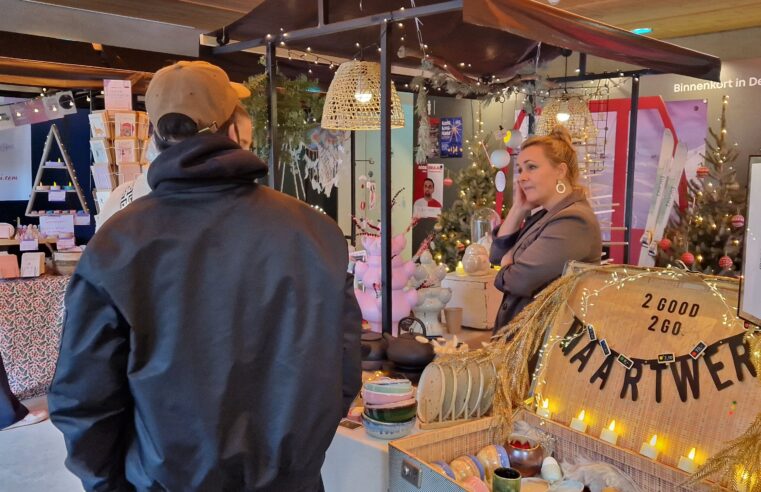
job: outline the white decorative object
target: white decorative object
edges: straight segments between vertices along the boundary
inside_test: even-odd
[[[656,460],[658,456],[659,452],[656,446],[657,444],[657,435],[653,435],[650,441],[643,443],[640,450],[640,454],[645,456],[651,459]]]
[[[561,480],[563,477],[562,472],[560,466],[557,461],[552,457],[550,456],[545,458],[542,464],[541,471],[541,477],[551,483]]]
[[[447,306],[463,308],[463,314],[462,325],[471,328],[489,330],[493,328],[497,313],[502,300],[503,294],[494,287],[494,280],[497,272],[492,269],[482,276],[464,275],[460,276],[453,272],[448,274],[442,282],[442,287],[449,287],[452,291],[452,297]]]
[[[489,254],[486,248],[479,244],[471,244],[466,249],[462,261],[465,273],[472,275],[484,275],[489,273],[490,269]]]
[[[585,433],[587,429],[587,425],[585,421],[585,412],[583,409],[577,417],[572,419],[570,426],[573,429],[579,431],[577,432]]]
[[[507,181],[506,182],[506,177],[504,172],[500,170],[501,171],[498,171],[495,177],[495,187],[498,192],[501,192],[505,190]]]
[[[446,265],[436,265],[430,252],[426,250],[420,255],[420,263],[417,267],[413,277],[410,281],[412,287],[418,288],[418,299],[416,304],[413,308],[413,314],[424,323],[427,335],[431,336],[445,334],[446,330],[439,320],[440,313],[450,299],[452,294],[450,289],[440,287],[442,281],[446,275]]]
[[[615,429],[615,420],[613,420],[607,428],[602,429],[601,434],[599,438],[615,446],[617,444],[618,434]]]
[[[510,137],[507,142],[507,147],[512,148],[510,149],[518,150],[523,141],[523,135],[519,129],[514,129],[509,133],[511,133]]]
[[[330,197],[333,188],[338,187],[341,170],[348,163],[347,146],[351,133],[347,131],[332,131],[318,128],[311,131],[309,136],[310,140],[303,158],[305,162],[305,178],[308,178],[313,189]],[[296,160],[303,147],[299,147],[292,152],[292,159]]]
[[[510,164],[510,155],[505,149],[499,149],[492,152],[490,156],[490,161],[491,165],[498,169],[502,169]]]

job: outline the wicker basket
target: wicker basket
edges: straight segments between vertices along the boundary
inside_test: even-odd
[[[442,492],[466,491],[459,484],[429,466],[431,462],[438,460],[450,461],[463,454],[476,454],[482,447],[492,444],[491,419],[487,418],[449,428],[415,435],[391,442],[389,446],[390,488],[392,492],[415,492],[420,490]],[[516,419],[524,421],[534,426],[541,426],[542,430],[556,438],[554,456],[560,461],[582,456],[591,460],[610,463],[628,475],[646,492],[664,492],[668,491],[689,492],[704,492],[712,490],[712,483],[685,488],[679,486],[688,476],[685,472],[653,461],[630,451],[615,447],[587,434],[582,434],[559,424],[541,419],[534,414],[521,409],[516,413]]]

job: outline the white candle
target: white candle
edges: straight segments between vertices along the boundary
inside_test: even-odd
[[[687,457],[681,456],[678,463],[678,468],[688,473],[693,474],[697,470],[697,466],[694,460],[695,456],[696,449],[693,447],[689,452]]]
[[[585,433],[587,429],[587,425],[584,421],[585,417],[585,412],[586,411],[582,410],[577,418],[572,419],[570,427],[573,429],[583,433]]]
[[[464,270],[464,266],[462,262],[463,261],[459,261],[456,267],[456,274],[460,276],[465,276],[466,274]]]
[[[599,438],[614,445],[617,445],[618,434],[615,430],[615,420],[613,420],[608,427],[603,429]]]
[[[551,417],[551,413],[549,409],[549,401],[548,399],[544,399],[541,407],[537,407],[537,409],[536,414],[541,417],[545,419],[550,419]]]
[[[641,454],[653,460],[657,459],[658,454],[658,450],[656,447],[657,439],[657,435],[653,435],[649,443],[643,443],[640,450],[640,454]]]

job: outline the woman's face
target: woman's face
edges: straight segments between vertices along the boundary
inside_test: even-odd
[[[516,172],[518,176],[518,182],[526,197],[527,202],[533,207],[543,206],[557,197],[556,185],[559,179],[564,181],[567,167],[564,163],[555,167],[546,156],[542,147],[538,145],[534,145],[525,149],[518,154]],[[565,183],[567,190],[569,184]]]

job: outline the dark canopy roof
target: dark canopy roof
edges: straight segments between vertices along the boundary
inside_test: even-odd
[[[543,43],[540,53],[543,61],[558,56],[561,47],[652,69],[718,81],[720,70],[720,59],[653,39],[644,37],[531,0],[461,0],[461,9],[421,18],[423,41],[428,45],[430,54],[442,64],[457,68],[474,78],[489,76],[506,77],[514,74],[520,65],[533,60],[538,42]],[[230,39],[241,40],[263,39],[269,34],[276,38],[282,34],[318,26],[318,1],[300,0],[265,0],[259,6],[227,28]],[[290,41],[285,37],[287,47],[304,51],[309,46],[313,52],[349,58],[358,55],[357,43],[364,48],[378,43],[380,30],[377,25],[344,32],[313,36],[309,39]],[[325,0],[325,25],[410,8],[412,2],[405,0]],[[418,46],[414,20],[406,19],[401,29],[395,25],[392,40],[393,53],[403,46],[415,55]],[[409,57],[394,60],[395,65],[418,67],[420,61]],[[416,7],[440,4],[443,0],[416,0]],[[374,49],[363,53],[365,58],[378,57]]]

